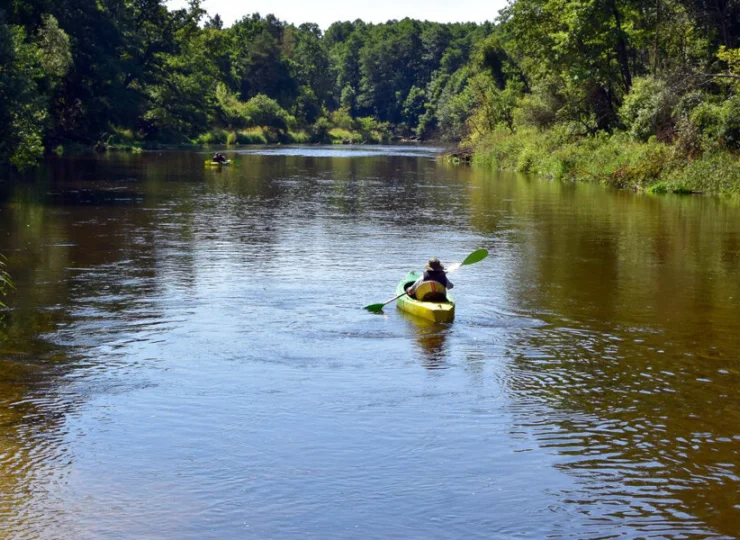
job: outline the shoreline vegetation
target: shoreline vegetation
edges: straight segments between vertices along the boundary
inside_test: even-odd
[[[689,157],[683,154],[680,144],[662,143],[654,140],[644,143],[631,140],[627,134],[620,133],[582,138],[574,138],[555,131],[540,131],[533,129],[523,129],[515,133],[499,131],[488,135],[473,146],[466,146],[445,155],[447,161],[457,164],[469,164],[542,176],[555,180],[597,183],[607,187],[652,193],[701,194],[740,198],[740,156],[733,152],[716,150]]]
[[[495,30],[494,23],[437,23],[407,19],[372,25],[359,20],[333,23],[326,31],[311,23],[292,25],[269,15],[251,14],[226,27],[218,14],[207,15],[199,0],[190,0],[184,9],[169,10],[165,0],[65,0],[58,2],[27,0],[0,8],[0,158],[0,174],[7,164],[18,170],[34,166],[46,154],[82,149],[139,151],[144,148],[165,146],[300,143],[368,144],[392,140],[458,139],[465,121],[450,105],[464,86],[477,45]]]
[[[169,10],[165,0],[65,0],[58,2],[23,0],[0,10],[0,172],[34,166],[46,154],[79,148],[139,151],[144,147],[302,143],[366,144],[399,140],[461,142],[473,162],[561,179],[594,181],[607,185],[655,192],[708,193],[740,198],[740,3],[705,0],[510,0],[494,22],[445,24],[407,19],[375,24],[360,21],[335,22],[326,31],[311,23],[292,25],[271,15],[249,14],[226,28],[218,14],[209,15],[198,0],[190,0],[185,9]]]

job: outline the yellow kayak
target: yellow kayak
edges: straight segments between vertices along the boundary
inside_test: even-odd
[[[205,163],[206,166],[226,166],[231,164],[233,160],[228,160],[224,162],[217,162],[209,160],[206,160]]]
[[[398,308],[410,314],[435,322],[453,322],[455,314],[455,305],[454,300],[448,291],[446,302],[434,302],[420,301],[410,297],[406,294],[398,298],[397,303]],[[412,285],[421,275],[419,272],[409,272],[405,278],[397,284],[396,294],[402,294],[408,286]]]

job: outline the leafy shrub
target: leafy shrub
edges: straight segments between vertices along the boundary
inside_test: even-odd
[[[361,117],[355,119],[354,126],[355,130],[359,132],[363,141],[370,142],[380,142],[389,138],[390,136],[390,125],[386,122],[380,122],[372,117]]]
[[[740,96],[734,96],[723,103],[720,118],[719,134],[721,143],[725,148],[733,150],[740,149]]]
[[[267,144],[268,142],[261,127],[256,127],[245,130],[241,130],[236,133],[236,139],[238,144],[242,144],[246,145],[251,144]]]
[[[258,94],[245,103],[240,101],[233,93],[229,92],[224,83],[219,83],[216,89],[216,97],[222,121],[229,126],[235,128],[241,128],[259,126],[267,127],[281,131],[287,131],[290,126],[295,125],[295,118],[291,116],[273,99],[263,94]]]
[[[665,186],[666,191],[679,193],[692,192],[701,192],[734,197],[740,196],[740,159],[727,153],[718,153],[716,154],[706,154],[700,158],[689,162],[682,167],[666,175]]]
[[[701,131],[695,123],[689,118],[688,114],[683,113],[676,124],[676,137],[674,143],[674,158],[683,159],[693,159],[701,155],[703,151]]]
[[[303,125],[314,123],[321,113],[321,108],[320,103],[313,89],[305,85],[300,87],[298,96],[295,101],[294,110],[295,117],[299,118]]]
[[[722,122],[722,107],[709,102],[703,102],[694,109],[689,117],[692,122],[701,132],[705,139],[714,140],[718,139],[720,131],[720,126]]]
[[[420,118],[415,132],[416,136],[422,139],[428,137],[433,134],[434,131],[437,126],[436,109],[431,105]]]
[[[350,143],[354,144],[362,142],[362,137],[360,134],[352,132],[351,131],[339,128],[334,128],[330,130],[329,134],[333,143],[337,144]]]
[[[195,144],[208,145],[222,144],[226,144],[230,133],[225,130],[219,129],[215,129],[200,135],[194,140]]]
[[[289,126],[290,118],[287,112],[273,99],[263,94],[259,94],[249,100],[245,105],[245,111],[249,119],[250,126],[261,126],[273,128],[279,131],[287,131]]]
[[[330,120],[334,127],[341,128],[347,130],[351,130],[353,127],[353,120],[347,110],[340,108],[330,114]]]
[[[251,119],[246,108],[246,104],[240,101],[237,96],[229,91],[225,84],[219,83],[216,88],[216,100],[221,118],[224,124],[234,128],[242,128],[250,125]]]
[[[540,129],[545,129],[554,126],[558,121],[558,111],[563,107],[562,99],[559,98],[555,90],[549,85],[539,85],[533,89],[532,93],[526,95],[519,100],[517,107],[514,112],[514,121],[517,126],[531,126]]]
[[[708,96],[700,91],[693,91],[680,97],[675,106],[673,112],[673,116],[679,120],[683,115],[690,115],[698,107],[707,101]]]
[[[518,157],[517,164],[517,171],[525,173],[533,172],[535,163],[537,159],[538,150],[534,146],[527,145],[521,152]]]
[[[322,142],[320,143],[330,142],[331,140],[329,133],[331,129],[331,124],[329,120],[324,117],[320,117],[316,122],[311,129],[311,139],[315,142]]]
[[[288,142],[296,144],[302,144],[309,143],[312,137],[306,131],[302,131],[294,132],[292,131],[288,133],[286,138]]]
[[[674,94],[669,91],[664,81],[650,77],[636,78],[629,94],[625,98],[619,113],[620,118],[633,139],[639,141],[646,142],[653,134],[661,137],[672,128],[672,113],[674,106]]]

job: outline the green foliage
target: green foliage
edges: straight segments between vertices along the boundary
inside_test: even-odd
[[[558,114],[564,105],[557,91],[549,85],[542,84],[534,88],[531,93],[525,95],[520,99],[514,112],[514,120],[516,125],[523,126],[531,126],[540,129],[545,129],[554,126],[558,121]]]
[[[47,124],[49,96],[44,91],[51,92],[66,73],[70,63],[69,42],[68,36],[58,27],[56,19],[51,16],[45,16],[34,40],[30,40],[22,27],[6,25],[0,11],[0,98],[0,161],[8,160],[19,169],[23,169],[36,161],[44,152],[43,137]]]
[[[716,57],[727,65],[726,77],[730,84],[736,91],[740,89],[740,48],[730,49],[724,45],[719,48],[719,50]]]
[[[666,191],[676,193],[686,193],[690,192],[714,194],[730,197],[740,197],[740,159],[736,156],[726,153],[716,153],[714,154],[706,154],[698,159],[685,162],[678,166],[665,178],[664,185]]]
[[[341,108],[349,112],[350,114],[354,111],[356,102],[356,92],[354,88],[348,85],[342,89],[340,100],[340,104]]]
[[[227,144],[230,132],[223,129],[215,129],[208,132],[201,134],[192,141],[196,144],[207,145],[223,145]]]
[[[510,80],[503,89],[499,88],[492,76],[482,73],[472,78],[469,84],[468,89],[474,102],[474,114],[469,118],[468,123],[471,127],[472,140],[494,130],[501,125],[512,133],[516,131],[514,121],[515,110],[523,91],[522,84],[515,80]]]
[[[464,82],[461,84],[462,88],[459,92],[455,91],[458,87],[452,81],[441,94],[437,106],[437,119],[439,126],[444,138],[449,139],[458,140],[463,138],[467,133],[467,119],[474,110],[475,102],[473,94],[465,90]],[[465,79],[465,74],[462,70],[454,75],[453,78],[458,78]]]
[[[740,149],[740,96],[733,96],[724,102],[722,108],[720,115],[719,136],[721,142],[725,148],[732,150]]]
[[[676,127],[676,135],[674,147],[674,154],[677,159],[692,160],[702,155],[703,150],[701,131],[686,113],[683,113],[678,120]]]
[[[268,139],[262,128],[251,128],[246,130],[241,130],[236,133],[236,142],[239,144],[249,145],[250,144],[268,144]]]
[[[314,91],[310,86],[300,86],[299,93],[294,105],[294,116],[304,125],[309,125],[315,122],[322,112],[321,103]]]
[[[327,142],[331,142],[330,130],[332,129],[331,121],[324,117],[320,117],[315,124],[312,126],[311,137],[313,141],[323,143]]]
[[[329,135],[333,144],[356,144],[362,142],[362,137],[358,134],[345,129],[338,128],[334,128],[329,131]]]
[[[404,121],[409,125],[414,126],[418,125],[419,119],[424,113],[426,108],[426,94],[424,90],[416,86],[412,86],[403,104],[402,116]]]
[[[705,144],[711,144],[711,141],[718,140],[721,131],[722,115],[722,106],[709,102],[703,102],[693,109],[690,114],[690,119],[695,126],[703,133],[705,140]]]
[[[635,140],[645,142],[652,136],[659,135],[672,128],[672,112],[675,104],[673,95],[668,89],[664,81],[648,77],[636,79],[630,93],[625,97],[624,102],[619,112],[620,117],[631,137]]]
[[[390,135],[390,127],[388,123],[380,122],[372,117],[360,117],[355,120],[354,128],[358,131],[363,142],[369,142],[378,143],[389,139]]]
[[[0,22],[0,158],[22,167],[37,160],[47,148],[78,143],[137,148],[148,141],[177,143],[196,140],[209,144],[335,140],[371,142],[412,135],[481,142],[535,128],[560,141],[545,168],[552,174],[568,177],[579,162],[579,152],[603,136],[626,130],[631,155],[634,141],[676,141],[672,159],[697,159],[703,154],[740,149],[739,103],[740,55],[735,36],[740,35],[740,4],[724,2],[721,18],[709,2],[614,0],[518,0],[510,2],[496,24],[443,24],[407,19],[372,25],[359,21],[334,23],[324,34],[316,24],[291,25],[272,16],[248,15],[226,29],[219,16],[207,17],[199,0],[190,1],[185,9],[168,9],[166,0],[86,0],[70,1],[14,0]],[[500,158],[510,166],[525,171],[542,169],[536,148],[517,136],[511,146],[499,141],[517,159]],[[653,170],[632,165],[622,173],[648,178]]]
[[[73,62],[70,45],[70,41],[69,37],[59,26],[57,19],[52,15],[47,14],[42,16],[42,24],[38,31],[36,41],[39,51],[39,57],[40,64],[46,76],[54,84],[58,83],[68,72]]]
[[[271,128],[280,131],[287,131],[289,126],[293,121],[285,110],[273,99],[263,94],[258,94],[247,102],[244,106],[245,114],[249,121],[249,125],[254,126],[261,126]]]
[[[341,108],[330,114],[330,119],[333,126],[347,130],[353,129],[355,121],[346,109]]]
[[[730,153],[705,153],[688,159],[667,145],[653,140],[647,143],[636,142],[623,133],[573,139],[554,129],[543,131],[522,128],[514,135],[502,130],[490,134],[478,143],[475,158],[477,163],[500,168],[545,175],[560,180],[575,180],[595,182],[614,187],[648,191],[652,193],[688,193],[701,192],[735,197],[740,196],[740,158]]]
[[[265,127],[285,132],[294,120],[276,101],[262,94],[257,95],[245,103],[238,100],[236,96],[228,90],[224,84],[219,83],[216,88],[216,100],[221,118],[229,128],[241,128],[258,126]]]

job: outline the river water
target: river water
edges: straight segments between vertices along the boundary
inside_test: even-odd
[[[205,153],[179,152],[55,159],[16,184],[0,186],[0,245],[16,284],[0,334],[0,537],[9,539],[438,538],[733,538],[740,534],[740,207],[730,202],[700,197],[646,196],[436,162],[434,147],[271,148],[239,152],[234,167],[205,169]],[[383,315],[368,314],[361,306],[391,299],[397,281],[434,255],[451,264],[479,248],[489,249],[489,258],[454,275],[458,319],[450,325],[430,325],[388,307]]]

